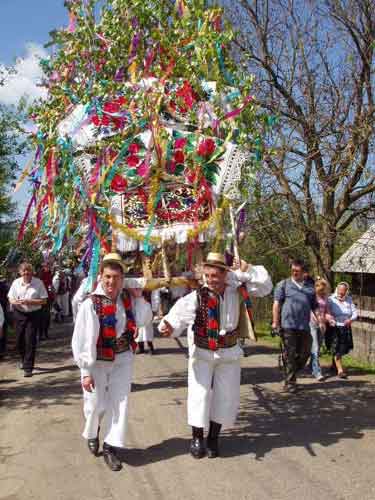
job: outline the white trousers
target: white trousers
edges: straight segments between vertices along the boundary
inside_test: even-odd
[[[154,331],[153,324],[152,322],[147,325],[143,327],[139,327],[137,341],[140,342],[153,341],[154,335]]]
[[[60,306],[62,315],[65,316],[69,316],[69,293],[67,292],[63,294],[57,294],[56,297],[56,301],[59,306]]]
[[[117,355],[114,362],[99,361],[95,363],[91,372],[94,379],[95,389],[92,393],[83,390],[84,400],[84,415],[86,420],[84,430],[82,435],[86,439],[92,439],[97,436],[99,424],[101,427],[101,435],[106,443],[115,447],[125,447],[128,407],[128,397],[131,390],[131,384],[133,368],[133,353],[129,351]]]
[[[239,346],[212,351],[191,346],[188,373],[188,424],[195,427],[208,428],[210,420],[223,425],[224,428],[233,426],[236,419],[240,403],[240,358],[243,352]]]

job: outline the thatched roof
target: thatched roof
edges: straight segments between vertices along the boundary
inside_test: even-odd
[[[375,225],[373,225],[336,261],[332,268],[333,272],[358,273],[364,273],[375,274]]]

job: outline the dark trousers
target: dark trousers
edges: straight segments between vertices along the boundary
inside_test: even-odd
[[[40,309],[39,322],[39,328],[38,326],[39,333],[39,337],[40,339],[44,338],[48,338],[48,333],[50,325],[50,303],[48,302],[47,304],[43,305],[41,311]]]
[[[312,338],[310,332],[291,330],[282,330],[282,339],[284,350],[285,374],[285,383],[296,383],[296,376],[298,371],[304,368],[310,356],[312,343]]]
[[[7,347],[7,332],[8,326],[6,322],[4,322],[2,330],[3,330],[2,336],[0,336],[0,356],[4,355],[6,353]]]
[[[40,312],[37,311],[26,313],[16,310],[14,313],[14,319],[16,334],[16,346],[25,370],[32,370],[34,366],[35,357],[37,341],[37,332],[39,325]]]

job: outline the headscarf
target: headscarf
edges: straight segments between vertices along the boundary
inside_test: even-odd
[[[334,296],[339,300],[345,301],[349,293],[350,287],[349,283],[344,281],[337,283],[337,285],[335,291]],[[338,295],[338,288],[341,286],[345,286],[346,288],[346,292],[343,298],[344,299],[340,299]]]

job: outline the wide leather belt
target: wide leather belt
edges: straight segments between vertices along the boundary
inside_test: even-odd
[[[238,329],[228,333],[222,336],[219,336],[218,341],[218,348],[230,348],[236,346],[239,337],[239,333]],[[208,342],[208,337],[195,334],[194,337],[194,344],[198,347],[204,349],[209,349]]]

